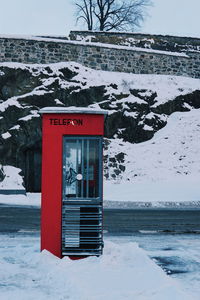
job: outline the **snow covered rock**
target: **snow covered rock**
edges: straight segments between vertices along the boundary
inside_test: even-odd
[[[105,156],[105,164],[114,172],[110,175],[105,166],[105,174],[106,178],[116,179],[124,174],[126,167],[126,161],[127,153],[120,149],[120,141],[135,144],[150,140],[156,132],[163,128],[167,123],[169,115],[178,111],[189,111],[194,108],[200,108],[200,92],[199,87],[200,80],[184,77],[157,75],[144,75],[99,71],[93,70],[72,62],[43,65],[28,65],[17,63],[1,63],[0,68],[0,162],[3,166],[10,165],[22,169],[27,191],[40,191],[41,158],[41,120],[38,110],[43,107],[50,106],[63,106],[92,107],[98,109],[108,109],[109,115],[105,124],[106,145],[104,149],[110,149],[110,140],[115,139],[119,142],[118,152],[110,154],[107,152]]]
[[[21,175],[20,174],[21,170],[18,168],[11,166],[1,166],[0,164],[0,175],[2,180],[0,182],[0,190],[8,191],[17,190],[24,190],[23,181],[23,179]]]

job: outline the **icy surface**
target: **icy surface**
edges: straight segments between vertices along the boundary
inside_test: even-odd
[[[43,300],[63,300],[67,299],[80,300],[103,300],[107,299],[112,300],[132,299],[151,300],[167,300],[171,299],[182,300],[186,299],[191,300],[191,294],[184,291],[183,286],[175,280],[166,275],[163,270],[150,259],[145,251],[138,247],[137,243],[125,243],[120,245],[109,241],[105,243],[104,255],[100,257],[90,257],[82,260],[72,261],[68,258],[59,259],[46,251],[39,253],[39,241],[38,237],[9,237],[6,235],[1,236],[0,253],[0,298],[4,300],[16,299],[17,300],[30,300],[34,299]]]
[[[118,243],[137,242],[139,246],[143,248],[153,260],[157,262],[165,271],[170,277],[175,278],[183,285],[185,290],[191,293],[191,300],[199,298],[200,288],[200,237],[198,234],[194,235],[190,234],[177,234],[173,235],[169,234],[161,234],[157,232],[145,231],[147,232],[143,232],[130,237],[127,236],[125,237],[120,236],[120,237],[109,236],[109,240]]]

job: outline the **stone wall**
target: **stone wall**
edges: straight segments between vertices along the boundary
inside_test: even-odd
[[[125,72],[130,72],[140,74],[161,74],[182,75],[196,78],[200,78],[200,53],[196,51],[184,53],[169,53],[151,49],[134,50],[129,47],[114,45],[106,45],[95,43],[88,43],[58,39],[37,37],[12,37],[0,36],[0,62],[10,61],[14,62],[31,63],[51,63],[63,61],[74,61],[95,69]]]
[[[90,42],[111,44],[120,45],[135,46],[145,48],[149,48],[158,50],[179,52],[186,51],[200,51],[200,38],[185,37],[165,35],[158,35],[137,33],[117,32],[109,32],[87,31],[71,31],[69,36],[70,40]]]

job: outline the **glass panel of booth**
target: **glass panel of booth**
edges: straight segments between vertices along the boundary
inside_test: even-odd
[[[100,197],[100,186],[101,158],[101,137],[64,137],[63,160],[63,186],[64,196],[71,200],[79,198],[84,199],[91,198],[95,198],[95,199]]]

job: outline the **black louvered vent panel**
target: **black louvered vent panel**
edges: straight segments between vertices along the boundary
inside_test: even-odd
[[[62,221],[62,254],[65,255],[97,255],[97,256],[102,254],[102,205],[70,205],[63,202]]]

